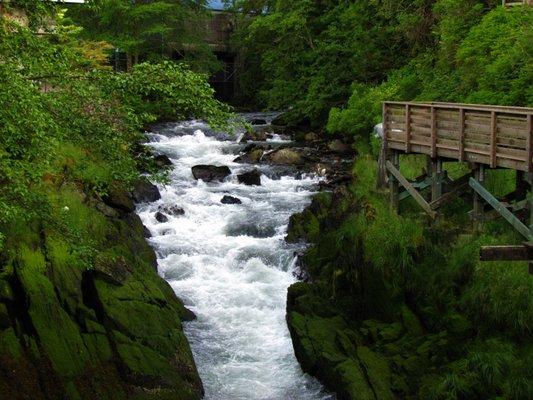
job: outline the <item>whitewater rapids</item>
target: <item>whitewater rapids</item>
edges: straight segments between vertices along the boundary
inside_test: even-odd
[[[190,342],[208,400],[319,400],[332,399],[315,380],[302,372],[295,357],[285,318],[287,288],[296,281],[294,274],[295,252],[302,250],[302,245],[287,244],[284,240],[289,218],[309,204],[318,182],[315,176],[295,176],[286,170],[270,166],[260,166],[262,186],[245,186],[237,182],[236,174],[252,170],[255,166],[232,162],[242,147],[236,137],[212,133],[202,122],[190,121],[185,123],[167,124],[149,134],[150,146],[158,153],[167,155],[173,162],[169,185],[159,187],[162,198],[156,203],[138,205],[139,215],[152,234],[150,241],[158,256],[159,273],[168,281],[176,293],[197,316],[197,320],[184,324],[185,332]],[[204,183],[193,178],[191,167],[198,164],[226,165],[233,174],[222,183]],[[166,223],[157,222],[155,215],[160,205],[174,205],[183,209],[185,215],[171,216]],[[243,202],[237,205],[222,205],[221,198],[225,195],[237,197]],[[270,144],[279,144],[284,140],[276,136]]]

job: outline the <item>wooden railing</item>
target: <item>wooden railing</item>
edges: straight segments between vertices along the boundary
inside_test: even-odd
[[[502,5],[505,6],[528,5],[533,5],[533,0],[502,0]]]
[[[385,149],[399,150],[408,153],[419,153],[431,156],[488,165],[492,168],[500,167],[529,172],[533,172],[533,129],[532,124],[533,108],[529,108],[447,103],[384,102],[383,107],[383,115],[384,143]]]

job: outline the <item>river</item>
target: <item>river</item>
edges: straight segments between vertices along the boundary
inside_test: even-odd
[[[185,123],[165,124],[149,133],[150,145],[156,152],[167,155],[173,162],[169,185],[159,187],[162,199],[155,203],[138,206],[138,213],[152,234],[150,241],[158,256],[159,272],[170,284],[176,293],[197,316],[196,321],[185,323],[185,332],[190,342],[208,400],[319,400],[332,399],[317,381],[302,372],[293,352],[292,344],[285,320],[286,288],[297,280],[293,274],[296,252],[302,250],[302,245],[287,244],[284,240],[289,218],[309,204],[318,182],[317,177],[304,175],[297,178],[285,168],[262,165],[258,166],[262,173],[261,186],[246,186],[237,182],[236,175],[251,170],[254,166],[232,162],[244,145],[238,143],[238,137],[211,132],[202,122],[190,121]],[[223,183],[204,183],[193,178],[191,167],[198,164],[226,165],[233,173]],[[157,222],[155,215],[160,205],[176,205],[184,210],[184,216],[170,216],[167,222]],[[220,202],[224,195],[236,196],[243,204],[225,205]],[[273,146],[285,143],[283,138],[277,137],[270,141]],[[268,120],[272,115],[260,115]]]

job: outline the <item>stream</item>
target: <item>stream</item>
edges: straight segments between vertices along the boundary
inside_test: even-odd
[[[320,400],[333,399],[316,380],[303,373],[295,357],[285,320],[287,287],[294,283],[295,252],[303,250],[303,245],[286,243],[284,239],[290,215],[302,211],[309,203],[319,181],[315,176],[303,174],[297,178],[285,167],[240,164],[233,161],[245,145],[238,143],[238,137],[210,131],[206,125],[197,121],[161,125],[148,134],[151,147],[158,153],[167,155],[173,163],[169,186],[159,186],[162,198],[157,202],[138,206],[138,213],[152,235],[150,242],[158,254],[159,273],[168,281],[176,293],[197,316],[197,320],[183,324],[191,346],[208,400]],[[193,179],[191,167],[200,164],[228,166],[233,173],[224,182],[206,183]],[[261,186],[246,186],[237,182],[236,174],[249,171],[256,167],[261,171]],[[185,210],[183,215],[170,216],[167,222],[160,223],[154,218],[159,206],[174,205]],[[241,200],[242,204],[221,204],[223,195],[231,195]],[[282,137],[276,136],[268,141],[273,146],[288,144]],[[273,115],[255,114],[268,121]]]

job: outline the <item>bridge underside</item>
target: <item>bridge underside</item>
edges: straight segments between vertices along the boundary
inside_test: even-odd
[[[476,226],[484,220],[501,216],[527,241],[529,248],[533,248],[533,147],[533,108],[527,108],[441,103],[385,102],[383,106],[383,142],[379,164],[379,186],[389,185],[391,207],[398,211],[400,201],[411,196],[432,219],[437,218],[439,209],[459,196],[471,193],[473,200],[473,208],[470,215]],[[498,199],[484,187],[485,173],[489,169],[508,169],[516,171],[516,183],[514,191]],[[400,171],[400,157],[401,153],[426,155],[427,161],[426,172],[413,181],[406,179]],[[450,179],[443,167],[443,162],[465,162],[471,171],[457,180]],[[487,204],[494,211],[486,212]],[[400,186],[405,190],[400,192]]]

